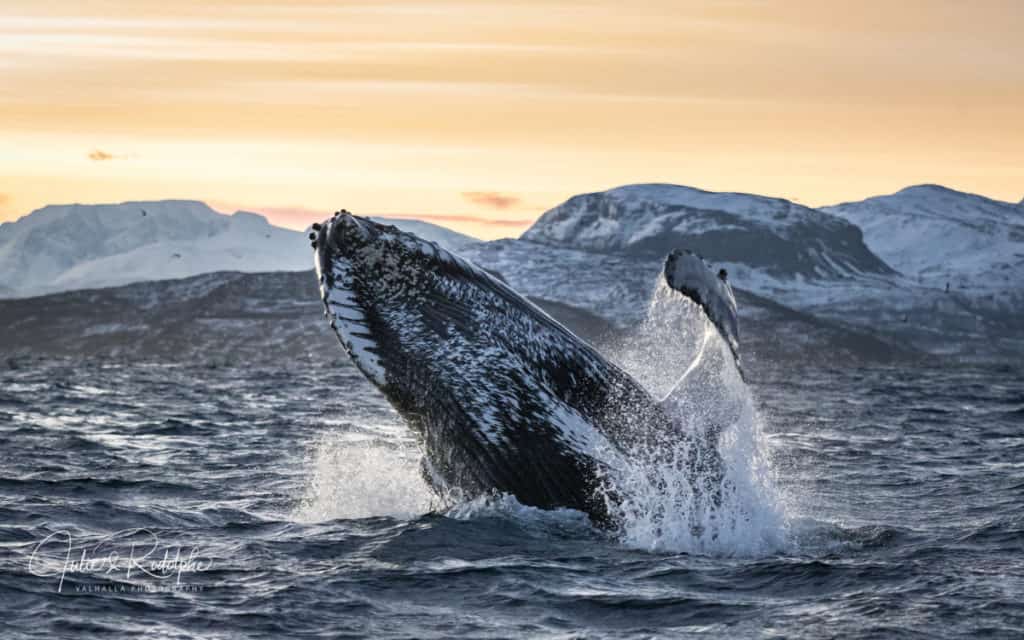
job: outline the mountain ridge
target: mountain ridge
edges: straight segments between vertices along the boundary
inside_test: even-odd
[[[945,194],[950,196],[963,197],[1000,204],[1014,205],[1012,202],[999,200],[995,198],[957,189],[936,183],[922,183],[909,185],[889,194],[878,194],[855,200],[817,207],[821,211],[844,205],[858,203],[873,199],[898,195],[909,195],[927,193]],[[1024,204],[1024,199],[1020,202]]]
[[[632,185],[574,196],[546,212],[519,239],[536,243],[601,252],[620,252],[638,256],[662,256],[677,246],[686,246],[717,262],[743,264],[778,278],[828,279],[854,276],[862,273],[889,274],[894,271],[863,244],[861,230],[843,219],[784,199],[732,192],[711,192],[684,186],[657,183]]]
[[[312,262],[305,233],[272,225],[263,214],[244,210],[224,215],[198,200],[176,199],[102,204],[46,205],[16,220],[0,225],[0,297],[18,297],[101,286],[117,286],[133,282],[181,278],[218,271],[299,271],[308,269]],[[476,239],[427,222],[411,219],[388,218],[386,223],[410,229],[444,245],[450,243],[459,247]]]
[[[457,243],[452,249],[503,277],[523,294],[586,311],[617,328],[628,327],[642,317],[665,253],[681,246],[699,251],[718,268],[725,268],[734,287],[804,314],[870,333],[881,329],[919,350],[944,353],[1018,352],[1024,344],[1024,272],[1024,230],[1019,230],[1020,207],[936,185],[914,185],[891,194],[817,210],[784,199],[663,184],[639,184],[575,196],[544,214],[521,238],[486,242],[416,219],[383,218],[378,221],[421,234],[439,232],[428,240]],[[157,205],[147,201],[121,202],[119,215],[91,211],[88,205],[52,205],[45,216],[0,226],[0,297],[15,297],[64,290],[120,285],[133,281],[181,278],[217,271],[307,271],[311,262],[308,238],[303,233],[272,227],[262,215],[240,211],[230,216],[216,212],[197,200],[174,200]],[[28,263],[11,270],[8,250],[15,230],[31,240],[19,255],[24,259],[76,254],[75,243],[109,249],[108,255],[92,256],[78,264],[49,264],[50,272]],[[910,258],[931,259],[954,272],[907,268]],[[37,276],[36,289],[19,287],[24,272]],[[165,213],[177,207],[187,209],[183,217]],[[60,215],[62,209],[88,213],[84,216]],[[166,229],[161,225],[171,222],[185,229]],[[267,258],[277,253],[286,267]],[[966,238],[977,243],[956,248]]]
[[[648,291],[647,279],[633,277],[637,273],[656,274],[667,250],[681,246],[696,250],[720,268],[726,268],[732,285],[804,313],[869,330],[883,329],[900,335],[906,344],[934,353],[997,354],[1005,349],[1016,353],[1022,349],[1024,296],[1019,280],[996,279],[986,270],[1000,260],[990,261],[988,254],[974,255],[981,267],[979,273],[967,272],[947,288],[945,278],[922,278],[918,272],[894,269],[876,250],[879,237],[862,232],[858,222],[829,211],[813,212],[783,199],[660,185],[640,185],[573,197],[547,213],[519,239],[478,246],[470,256],[507,276],[512,285],[534,296],[563,299],[626,325],[643,312]],[[779,226],[796,226],[795,234],[812,253],[803,264],[827,263],[829,267],[810,274],[798,265],[749,260],[752,242],[761,242],[775,253],[788,248],[778,244]],[[849,251],[850,243],[820,241],[829,228],[854,229],[861,246],[886,268],[857,268],[856,262],[835,260],[831,250]],[[958,191],[932,185],[916,185],[903,190],[899,198],[913,202],[960,196]],[[746,235],[751,241],[709,247],[701,233],[676,233],[679,223],[693,226],[694,222],[733,239]],[[913,250],[942,260],[943,238],[921,243],[913,233],[892,259]],[[726,213],[748,211],[759,225],[730,225],[732,219],[685,205],[717,206]],[[988,223],[1008,233],[1014,219],[1000,214]],[[668,192],[667,203],[636,207],[637,201]],[[872,217],[883,241],[890,226],[883,217]],[[656,250],[631,250],[630,239],[641,238]],[[606,194],[624,193],[626,203],[607,202]],[[993,202],[980,196],[963,200],[976,203]],[[650,243],[648,238],[661,235],[661,243]]]
[[[1019,284],[1024,281],[1024,215],[1018,205],[935,185],[916,185],[893,193],[822,208],[832,214],[843,217],[861,228],[869,245],[890,264],[909,279],[921,285],[935,289],[960,291],[993,305],[1009,308],[1024,306],[1024,295]]]

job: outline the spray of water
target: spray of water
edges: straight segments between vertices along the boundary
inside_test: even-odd
[[[619,498],[611,503],[622,523],[620,535],[626,545],[647,550],[723,555],[762,555],[788,546],[790,520],[784,495],[778,490],[760,415],[749,390],[737,370],[727,346],[704,316],[680,300],[678,294],[663,284],[655,292],[647,316],[634,337],[614,347],[610,356],[658,397],[688,438],[665,438],[657,444],[658,451],[638,449],[612,455],[608,462],[613,471],[608,483]],[[716,443],[722,465],[703,465],[704,443]]]
[[[437,501],[419,473],[420,451],[411,443],[395,443],[366,439],[355,439],[344,433],[325,434],[312,448],[308,459],[312,474],[305,493],[294,514],[296,520],[302,522],[320,522],[335,519],[350,519],[377,516],[387,516],[403,519],[412,519],[430,511]]]

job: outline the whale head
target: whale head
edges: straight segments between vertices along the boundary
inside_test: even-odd
[[[599,478],[590,452],[612,448],[604,433],[625,429],[612,424],[613,414],[603,406],[612,398],[620,405],[658,410],[646,392],[589,346],[496,277],[459,256],[417,236],[343,211],[313,228],[311,236],[321,296],[330,325],[358,369],[379,389],[421,440],[429,464],[427,480],[438,489],[458,488],[471,496],[496,490],[513,494],[526,504],[538,506],[573,506],[597,515],[605,512],[604,498],[593,491]]]
[[[314,227],[310,235],[315,252],[315,264],[326,315],[339,339],[358,368],[378,387],[387,387],[390,375],[403,366],[409,355],[395,352],[397,348],[410,346],[410,323],[421,322],[428,305],[443,303],[445,274],[454,270],[477,272],[474,268],[436,244],[400,230],[341,210],[331,218]]]

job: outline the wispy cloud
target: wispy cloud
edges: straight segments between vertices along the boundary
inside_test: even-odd
[[[111,160],[115,158],[113,154],[99,149],[95,149],[88,154],[88,159],[99,162]]]
[[[462,197],[475,204],[502,210],[517,206],[521,204],[521,200],[519,197],[492,191],[476,191],[472,192],[462,192]]]

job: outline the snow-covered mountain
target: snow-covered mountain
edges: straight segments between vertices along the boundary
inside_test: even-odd
[[[0,224],[0,297],[18,297],[85,288],[107,287],[142,281],[182,278],[217,271],[261,272],[309,270],[313,258],[306,234],[273,226],[260,214],[239,211],[231,215],[221,214],[200,201],[167,200],[93,205],[53,205],[41,208],[14,222]],[[434,224],[412,219],[387,219],[388,223],[420,234],[457,251],[476,240]]]
[[[533,296],[564,301],[601,315],[622,327],[641,318],[664,255],[676,247],[697,249],[717,267],[726,267],[734,287],[829,321],[885,336],[892,341],[932,352],[983,357],[1002,352],[1019,352],[1024,346],[1024,306],[1019,297],[999,307],[979,301],[973,289],[946,292],[894,270],[873,252],[857,226],[830,213],[817,211],[783,200],[743,194],[715,193],[668,185],[637,185],[576,197],[546,214],[519,239],[480,244],[463,252],[470,258],[504,275],[511,285]],[[740,306],[741,325],[753,320],[758,311]],[[1012,290],[1019,296],[1023,288],[1019,283]]]
[[[167,200],[163,201],[92,205],[51,205],[35,211],[17,221],[0,225],[0,278],[18,295],[31,295],[72,289],[113,286],[137,281],[179,278],[212,271],[229,270],[252,272],[307,269],[309,262],[308,243],[301,233],[271,226],[263,216],[246,211],[224,216],[199,201]]]
[[[746,194],[709,192],[684,186],[661,184],[642,184],[620,187],[603,192],[578,195],[545,213],[521,238],[526,241],[589,251],[659,257],[680,246],[690,247],[714,262],[744,265],[773,278],[832,279],[868,274],[889,274],[892,270],[865,246],[859,228],[842,219],[783,199]]]
[[[896,193],[823,208],[828,212],[847,219],[861,228],[869,246],[892,266],[923,286],[945,290],[946,286],[971,297],[1009,305],[1024,298],[1024,211],[1021,206],[934,185],[920,185],[906,188]]]
[[[914,187],[895,194],[817,211],[785,200],[745,194],[716,193],[672,185],[635,185],[578,196],[544,214],[520,239],[485,242],[416,219],[378,219],[439,243],[502,275],[513,287],[532,297],[590,312],[623,331],[643,317],[665,253],[679,246],[694,249],[729,272],[729,278],[745,302],[740,305],[741,327],[759,323],[768,332],[766,299],[806,316],[883,339],[880,344],[901,344],[928,351],[969,356],[1024,351],[1024,250],[1021,245],[1024,208],[935,187]],[[19,297],[73,289],[106,287],[133,282],[187,277],[214,271],[308,271],[312,260],[307,234],[274,227],[256,213],[223,215],[194,200],[45,207],[16,222],[0,225],[0,297]],[[796,338],[791,328],[779,327],[780,349]]]

